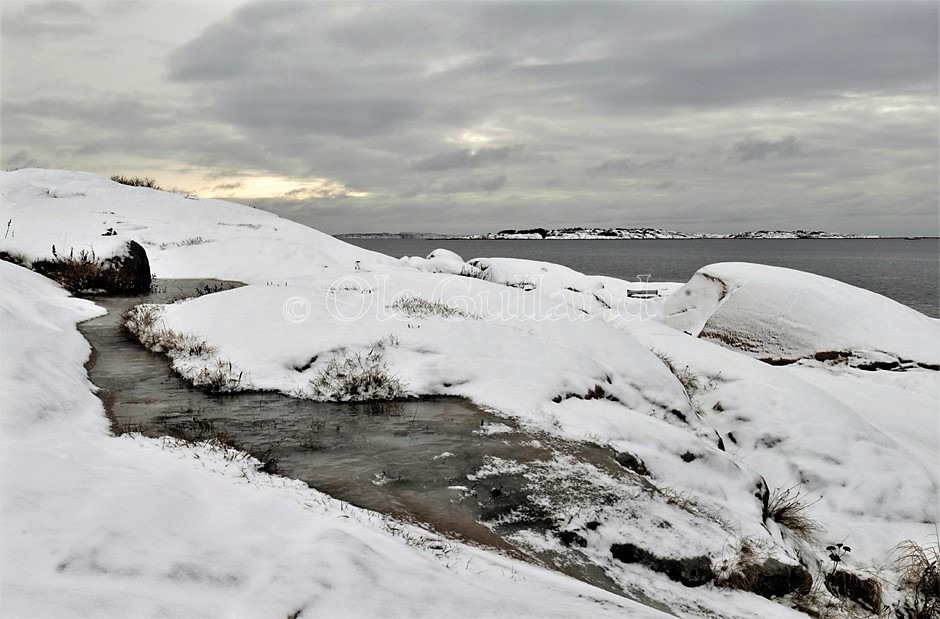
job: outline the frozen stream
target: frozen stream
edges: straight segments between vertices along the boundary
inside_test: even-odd
[[[164,303],[210,289],[233,285],[211,281],[171,280],[156,282],[157,292],[145,297],[97,297],[92,299],[110,312],[79,327],[94,349],[88,372],[106,406],[116,432],[135,431],[151,436],[173,435],[198,440],[224,436],[242,448],[273,458],[277,473],[300,480],[343,501],[430,527],[447,536],[486,546],[556,569],[615,593],[626,594],[578,549],[577,538],[559,531],[549,514],[541,514],[527,501],[532,482],[519,472],[505,472],[481,477],[474,474],[494,458],[525,464],[547,462],[560,454],[571,455],[623,480],[625,485],[636,487],[637,481],[625,472],[607,449],[528,434],[512,424],[456,398],[435,398],[392,403],[379,407],[362,404],[310,402],[270,392],[214,396],[191,387],[170,370],[168,359],[144,349],[119,327],[121,313],[139,302]],[[557,535],[562,550],[555,552],[522,547],[504,537],[525,527]],[[511,513],[526,515],[507,524],[502,517]]]

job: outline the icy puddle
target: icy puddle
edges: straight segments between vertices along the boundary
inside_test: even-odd
[[[193,279],[157,281],[157,292],[143,298],[99,297],[92,299],[110,312],[79,327],[94,349],[88,372],[110,414],[116,432],[139,432],[151,436],[171,435],[196,440],[223,437],[269,462],[269,471],[300,480],[339,499],[361,507],[425,525],[445,535],[491,547],[561,571],[615,593],[626,594],[579,549],[584,539],[576,532],[562,530],[550,504],[532,499],[533,484],[540,483],[533,471],[548,471],[556,461],[575,461],[622,482],[625,492],[635,492],[641,482],[623,470],[607,449],[528,434],[512,424],[454,397],[379,404],[317,403],[267,392],[214,396],[193,388],[171,372],[167,358],[144,349],[119,327],[121,313],[138,302],[162,303],[234,285]],[[583,468],[571,473],[560,471],[542,477],[542,483],[580,493],[585,484]],[[517,543],[530,532],[553,541],[557,547]]]

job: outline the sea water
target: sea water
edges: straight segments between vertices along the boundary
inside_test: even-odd
[[[345,239],[350,243],[395,257],[408,256],[426,256],[436,248],[445,248],[455,252],[467,260],[477,257],[513,257],[557,263],[588,275],[602,275],[633,281],[640,275],[649,275],[652,282],[687,282],[700,267],[719,262],[748,262],[791,268],[828,277],[881,294],[932,317],[940,317],[940,239],[893,239],[711,239],[689,240],[471,240],[373,239]]]

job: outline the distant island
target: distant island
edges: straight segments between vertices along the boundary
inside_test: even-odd
[[[459,239],[474,240],[527,240],[558,239],[593,240],[618,239],[631,240],[656,239],[876,239],[881,237],[874,235],[846,234],[821,231],[791,230],[761,230],[727,234],[697,233],[689,233],[665,230],[656,228],[592,228],[575,227],[555,229],[537,228],[515,230],[507,229],[498,232],[475,235],[449,235],[445,234],[405,232],[399,233],[355,233],[335,235],[339,238],[402,239],[407,238],[418,239],[447,240]]]

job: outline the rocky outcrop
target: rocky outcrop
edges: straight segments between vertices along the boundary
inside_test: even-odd
[[[149,292],[152,278],[148,257],[143,247],[135,241],[128,241],[119,252],[107,257],[101,257],[92,252],[86,250],[76,253],[72,249],[67,254],[60,252],[53,246],[53,258],[34,261],[31,266],[33,270],[55,281],[74,294],[141,294]]]

